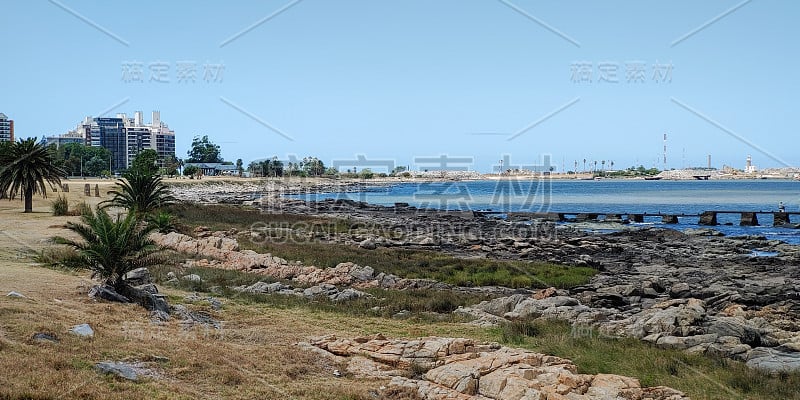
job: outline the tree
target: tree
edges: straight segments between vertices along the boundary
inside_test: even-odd
[[[106,170],[108,166],[107,160],[103,158],[98,156],[94,156],[85,163],[84,168],[84,173],[89,176],[101,176],[104,170]]]
[[[393,176],[399,175],[406,171],[407,170],[406,166],[397,166],[391,171],[390,175]]]
[[[55,155],[57,164],[63,166],[68,174],[74,176],[83,175],[97,176],[97,173],[93,174],[86,171],[86,163],[95,157],[99,157],[105,161],[107,167],[111,152],[103,147],[94,147],[85,145],[81,143],[67,143],[60,146],[50,145]]]
[[[179,175],[179,168],[183,165],[183,161],[173,155],[169,155],[164,161],[164,174],[172,176]]]
[[[188,176],[192,177],[200,172],[200,170],[197,166],[191,165],[189,165],[184,168],[183,172],[184,176]]]
[[[241,177],[243,173],[243,160],[240,158],[236,160],[236,167],[238,174],[239,177]]]
[[[81,223],[67,222],[66,228],[76,233],[82,240],[78,241],[56,236],[55,241],[75,248],[79,253],[80,261],[91,269],[95,275],[105,279],[106,283],[121,293],[125,290],[125,284],[123,279],[126,273],[138,268],[151,266],[161,262],[156,255],[160,250],[153,241],[149,239],[149,234],[156,229],[156,225],[140,224],[134,213],[128,213],[123,219],[119,214],[114,218],[110,217],[106,210],[98,208],[95,213],[84,214],[81,219]]]
[[[20,193],[24,200],[24,213],[32,213],[32,203],[33,195],[39,193],[46,198],[46,186],[45,181],[52,185],[60,185],[62,177],[66,175],[65,169],[55,164],[55,157],[51,149],[37,142],[35,138],[29,138],[5,146],[0,153],[0,193],[7,194],[11,200]]]
[[[335,176],[339,174],[339,172],[337,168],[335,167],[329,167],[327,168],[326,169],[324,175],[329,176]]]
[[[108,207],[113,206],[125,208],[132,214],[141,215],[149,214],[162,207],[173,203],[176,199],[171,195],[159,176],[155,174],[148,174],[136,169],[125,171],[122,178],[118,179],[115,189],[109,192],[114,197],[101,203],[102,207]]]
[[[303,171],[306,175],[311,176],[319,176],[325,174],[325,167],[322,161],[315,157],[304,157],[300,164]]]
[[[273,157],[272,162],[272,166],[273,176],[283,176],[284,172],[284,166],[283,162],[277,159],[277,157]]]
[[[361,179],[371,179],[374,177],[374,173],[368,168],[363,168],[358,175]]]
[[[157,173],[158,169],[156,163],[158,159],[158,154],[155,150],[151,149],[145,149],[137,155],[134,159],[132,163],[131,169],[136,170],[145,174],[153,175]]]
[[[198,137],[194,137],[190,149],[187,153],[188,159],[187,157],[186,162],[201,163],[220,163],[224,161],[220,156],[220,147],[209,140],[208,136],[202,136],[202,138]]]

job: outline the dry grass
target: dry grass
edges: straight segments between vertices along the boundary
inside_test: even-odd
[[[69,233],[60,228],[70,217],[51,217],[48,200],[36,199],[33,214],[22,214],[21,202],[0,202],[0,399],[84,398],[89,399],[213,398],[318,399],[372,399],[383,382],[334,377],[332,371],[342,367],[303,351],[294,344],[317,335],[334,334],[346,337],[383,332],[387,337],[456,336],[505,342],[572,359],[586,373],[607,372],[635,376],[648,385],[668,385],[684,391],[696,399],[742,399],[797,398],[798,374],[770,376],[748,370],[741,364],[653,348],[633,340],[611,340],[593,336],[573,337],[565,324],[522,324],[504,329],[481,329],[458,323],[414,319],[402,320],[348,313],[300,303],[259,302],[244,296],[223,298],[224,307],[216,312],[200,305],[190,306],[207,312],[224,323],[221,330],[198,328],[185,331],[175,319],[163,325],[152,325],[146,312],[137,306],[94,302],[87,298],[88,274],[31,266],[31,256],[49,245],[45,238]],[[158,372],[160,378],[132,383],[96,373],[91,366],[102,360],[143,361]],[[96,331],[94,339],[82,339],[67,333],[70,326],[88,322]],[[35,332],[47,332],[58,336],[60,343],[39,343],[31,340]],[[173,303],[180,302],[188,292],[163,287]],[[5,297],[12,290],[25,294],[27,299]],[[398,392],[392,397],[414,399],[412,393]],[[72,187],[71,200],[82,199],[82,193]]]
[[[481,336],[476,329],[456,324],[430,324],[369,317],[349,317],[338,313],[308,310],[303,308],[278,308],[256,303],[227,301],[222,311],[212,311],[196,305],[223,322],[221,330],[198,327],[185,331],[177,321],[171,321],[162,326],[152,324],[146,312],[137,306],[94,302],[85,296],[86,278],[16,263],[3,263],[0,290],[15,290],[26,295],[28,299],[0,298],[0,371],[0,398],[132,398],[278,398],[327,399],[366,398],[377,385],[373,382],[333,377],[333,370],[343,368],[300,349],[294,344],[314,336],[333,333],[347,337],[382,332],[388,335],[410,337],[434,334]],[[162,375],[161,379],[132,383],[97,374],[92,368],[94,363],[105,360],[148,361]],[[70,326],[87,322],[97,331],[94,339],[82,339],[68,333]],[[35,332],[52,332],[60,338],[60,343],[37,343],[30,339]],[[186,292],[166,291],[172,299],[181,298]],[[319,391],[320,384],[330,389]]]

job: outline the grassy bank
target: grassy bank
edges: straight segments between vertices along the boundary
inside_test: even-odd
[[[550,287],[567,288],[587,283],[597,271],[588,267],[576,267],[537,262],[501,260],[481,258],[461,258],[435,251],[394,248],[363,249],[356,246],[326,243],[313,240],[315,234],[353,232],[356,228],[360,234],[369,233],[369,227],[342,219],[290,214],[264,214],[253,208],[220,205],[200,206],[184,206],[172,207],[170,211],[185,225],[184,230],[189,231],[197,226],[206,226],[213,230],[264,228],[273,228],[278,232],[253,241],[249,236],[240,238],[240,244],[242,248],[275,255],[288,260],[298,260],[307,265],[322,267],[333,267],[342,262],[350,262],[370,266],[379,272],[390,273],[406,278],[419,278],[432,279],[458,286],[503,286],[515,288],[537,288]],[[295,230],[279,231],[290,226]]]
[[[630,338],[623,339],[606,337],[591,329],[575,329],[565,322],[547,321],[515,323],[491,330],[502,342],[570,359],[579,367],[579,372],[588,374],[609,373],[637,377],[644,386],[669,386],[683,391],[694,399],[800,399],[800,372],[771,374],[750,369],[743,363],[731,360],[700,355],[693,355],[677,350],[660,349],[644,342]]]
[[[253,294],[236,291],[230,288],[238,286],[249,285],[260,281],[270,283],[276,281],[265,276],[237,271],[208,268],[188,268],[176,272],[180,274],[196,274],[203,279],[199,282],[180,280],[176,287],[182,290],[209,293],[216,296],[228,297],[247,304],[267,304],[274,307],[302,307],[319,311],[338,313],[351,316],[373,316],[391,317],[401,312],[412,318],[433,321],[460,321],[464,320],[450,313],[459,307],[476,304],[493,297],[482,294],[471,294],[447,291],[427,290],[399,291],[373,288],[363,290],[374,297],[353,300],[343,303],[338,303],[323,297],[310,300],[297,296]],[[176,271],[174,266],[165,265],[150,269],[157,283],[165,283],[167,272]],[[289,285],[296,285],[291,282],[283,282]]]

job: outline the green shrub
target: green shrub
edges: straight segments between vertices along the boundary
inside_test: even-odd
[[[170,212],[162,211],[157,214],[149,217],[147,221],[150,225],[154,226],[156,230],[160,233],[164,234],[177,231],[177,228],[175,223],[174,218]]]
[[[76,203],[72,210],[68,214],[68,215],[75,216],[81,216],[92,212],[92,210],[90,206],[84,201],[81,202],[77,203]]]
[[[60,195],[51,202],[51,208],[54,216],[64,216],[68,215],[69,211],[69,204],[67,199],[64,195]]]
[[[63,246],[54,246],[43,249],[34,256],[34,261],[49,267],[72,269],[81,269],[85,267],[79,254],[74,248]]]

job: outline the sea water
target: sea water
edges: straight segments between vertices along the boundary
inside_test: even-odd
[[[655,181],[604,179],[600,180],[520,179],[497,180],[399,183],[355,193],[320,193],[293,196],[310,200],[327,199],[348,199],[382,205],[404,203],[423,208],[502,211],[507,212],[551,212],[580,213],[695,214],[705,211],[752,211],[777,212],[779,202],[783,202],[787,212],[800,212],[800,181],[776,180]],[[760,235],[800,245],[800,229],[772,227],[772,215],[758,214],[760,226],[739,226],[740,214],[719,214],[716,229],[727,235]],[[662,226],[680,230],[697,227],[698,217],[679,217],[679,224],[663,225],[659,217],[647,217],[642,225]],[[800,215],[791,215],[791,223],[800,223]]]

